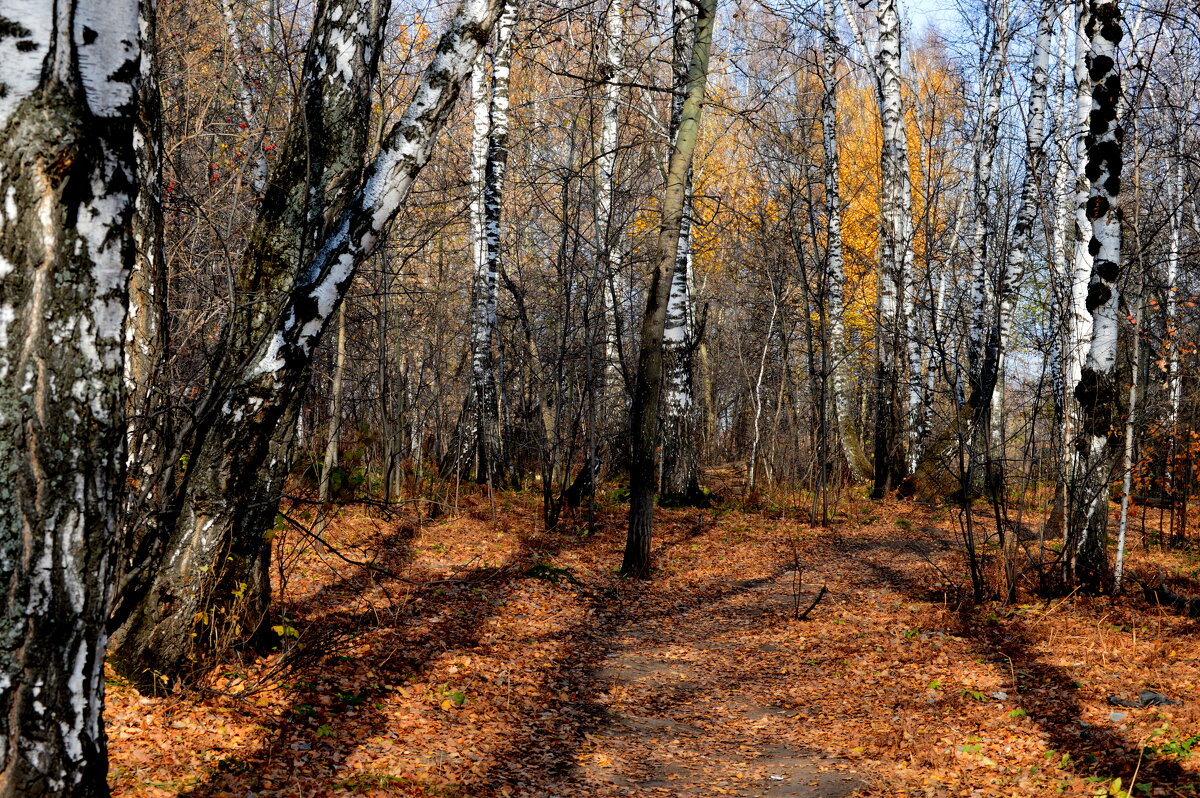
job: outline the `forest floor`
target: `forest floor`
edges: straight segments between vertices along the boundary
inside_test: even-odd
[[[475,506],[452,518],[420,522],[347,509],[325,534],[339,553],[294,532],[280,534],[280,652],[214,670],[199,687],[149,698],[111,679],[107,713],[113,792],[119,796],[625,796],[678,795],[807,796],[997,796],[1200,795],[1200,622],[1151,605],[1134,588],[1119,598],[1021,599],[1020,603],[971,606],[961,599],[967,578],[953,509],[849,498],[830,529],[809,527],[804,510],[785,504],[661,511],[656,528],[654,579],[635,583],[616,577],[624,535],[624,505],[606,506],[594,535],[576,518],[552,533],[540,532],[540,497],[532,493],[473,499]],[[1143,550],[1135,536],[1131,568],[1148,576],[1161,566],[1179,592],[1199,593],[1200,554]],[[1111,706],[1108,696],[1136,697],[1145,688],[1184,703],[1140,709]],[[805,620],[796,620],[822,586],[828,591]]]

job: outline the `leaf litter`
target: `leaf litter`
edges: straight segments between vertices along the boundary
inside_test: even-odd
[[[632,583],[615,576],[623,541],[624,507],[605,507],[593,536],[580,519],[567,519],[556,532],[540,532],[540,502],[531,494],[508,494],[453,518],[411,523],[348,508],[326,531],[339,556],[295,534],[280,534],[279,649],[250,659],[226,656],[193,687],[147,697],[110,678],[107,712],[112,792],[119,796],[650,796],[655,795],[866,796],[1200,795],[1200,662],[1197,621],[1149,604],[1140,597],[1045,599],[973,607],[955,601],[963,568],[948,511],[910,503],[852,501],[828,531],[811,527],[788,507],[659,510],[653,580]],[[1106,698],[1144,690],[1183,702],[1113,712]],[[1130,565],[1180,570],[1187,557],[1133,548]],[[823,586],[828,591],[804,621],[795,619]]]

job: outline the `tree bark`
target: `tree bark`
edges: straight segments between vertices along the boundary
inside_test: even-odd
[[[999,381],[1000,363],[993,332],[996,323],[995,288],[990,270],[995,237],[992,176],[993,166],[999,141],[1001,99],[1006,35],[1004,0],[998,0],[987,7],[996,14],[988,24],[993,36],[985,55],[981,44],[979,125],[974,156],[974,192],[975,214],[972,252],[972,317],[969,329],[969,392],[970,422],[966,439],[970,444],[968,489],[977,494],[985,483],[995,488],[994,473],[985,473],[989,455],[993,392]]]
[[[133,144],[140,45],[138,3],[127,0],[65,0],[52,4],[7,4],[0,19],[0,56],[4,64],[0,107],[0,269],[0,797],[108,796],[106,745],[103,723],[105,629],[118,544],[126,466],[124,326],[133,249],[131,226],[139,178]]]
[[[1082,426],[1077,444],[1078,472],[1073,487],[1071,524],[1064,544],[1063,573],[1065,584],[1088,593],[1100,593],[1108,576],[1106,547],[1109,485],[1119,433],[1115,428],[1120,408],[1116,363],[1119,325],[1117,285],[1121,268],[1121,225],[1118,204],[1121,187],[1122,155],[1120,123],[1117,116],[1121,93],[1121,79],[1117,64],[1118,46],[1123,36],[1121,11],[1116,0],[1091,0],[1091,12],[1083,29],[1089,41],[1087,68],[1092,100],[1086,144],[1087,162],[1085,176],[1091,185],[1085,209],[1092,233],[1088,248],[1094,260],[1085,304],[1092,318],[1091,346],[1074,393],[1081,407]]]
[[[874,488],[872,498],[883,498],[906,474],[905,433],[902,384],[907,318],[912,306],[907,299],[908,283],[913,267],[911,182],[908,160],[907,137],[901,90],[901,53],[900,22],[895,0],[880,0],[878,7],[877,91],[882,128],[880,230],[879,246],[880,280],[878,307],[878,333],[875,384]]]
[[[496,373],[497,309],[498,276],[503,270],[502,206],[508,154],[509,79],[518,6],[508,2],[496,23],[497,35],[492,61],[491,91],[486,91],[486,72],[478,62],[473,80],[473,96],[476,102],[475,136],[482,134],[483,159],[477,200],[478,225],[477,264],[473,324],[473,378],[475,387],[477,482],[493,486],[501,485],[507,477],[506,455],[501,432],[500,397]],[[476,78],[479,82],[479,95],[475,98]]]
[[[650,282],[641,329],[641,345],[631,411],[631,434],[632,444],[629,525],[621,572],[623,576],[648,577],[651,566],[650,552],[656,479],[655,454],[658,442],[658,414],[663,381],[663,342],[667,305],[670,293],[670,277],[676,261],[687,190],[702,111],[716,9],[716,0],[700,0],[695,24],[696,32],[689,65],[687,90],[669,162],[658,237],[655,268]]]
[[[660,490],[663,499],[685,504],[702,501],[698,478],[697,424],[694,378],[698,328],[696,324],[693,270],[693,193],[692,176],[690,171],[685,188],[684,205],[664,324],[663,348],[665,383],[662,411],[662,476]],[[698,19],[694,0],[676,0],[674,7],[674,91],[669,136],[673,138],[678,135],[689,78],[689,68],[698,28]]]
[[[617,158],[620,139],[621,82],[624,76],[625,18],[627,11],[623,0],[615,0],[608,7],[605,23],[605,94],[597,168],[598,178],[596,231],[597,265],[595,279],[599,293],[603,297],[604,353],[602,366],[597,371],[597,387],[599,425],[604,438],[611,437],[618,423],[620,394],[617,390],[621,382],[620,343],[617,333],[617,312],[615,278],[621,267],[621,227],[615,213],[617,178]]]
[[[170,361],[166,263],[162,207],[162,170],[163,166],[161,101],[157,69],[157,2],[141,2],[139,14],[143,39],[135,125],[134,148],[138,172],[138,188],[132,225],[134,252],[129,283],[129,304],[125,327],[125,371],[129,481],[124,497],[122,545],[113,592],[113,601],[118,603],[157,544],[157,518],[172,490],[175,472],[174,428],[167,380]]]
[[[869,481],[872,476],[871,462],[865,453],[861,438],[853,423],[854,414],[849,361],[845,349],[844,298],[845,275],[844,268],[844,246],[841,224],[842,211],[837,136],[838,85],[837,64],[838,43],[834,0],[823,0],[825,42],[822,65],[823,94],[822,111],[827,234],[826,275],[829,361],[828,367],[831,371],[833,402],[842,451],[852,475],[858,481]]]
[[[346,349],[346,326],[345,303],[339,309],[335,360],[330,395],[330,414],[328,435],[320,477],[319,490],[319,501],[323,506],[330,501],[332,485],[332,473],[338,464],[338,456],[342,419],[342,394]]]
[[[1068,393],[1074,384],[1067,381],[1066,365],[1069,360],[1073,327],[1072,296],[1073,255],[1068,259],[1067,236],[1068,223],[1074,212],[1070,183],[1073,145],[1077,137],[1077,126],[1071,124],[1072,97],[1068,92],[1068,74],[1067,41],[1071,29],[1072,5],[1063,2],[1059,15],[1057,61],[1055,131],[1056,147],[1061,154],[1055,172],[1053,195],[1055,211],[1050,241],[1051,264],[1058,331],[1052,382],[1057,419],[1055,444],[1057,453],[1055,500],[1046,528],[1066,530],[1067,524],[1068,489],[1071,461],[1069,404],[1072,400]]]
[[[1066,528],[1071,524],[1071,498],[1076,492],[1074,484],[1080,477],[1076,441],[1082,430],[1082,410],[1075,396],[1075,386],[1079,383],[1092,332],[1092,318],[1087,303],[1090,277],[1093,269],[1093,257],[1089,247],[1092,224],[1086,212],[1090,188],[1086,172],[1088,159],[1087,138],[1092,101],[1087,62],[1089,55],[1090,42],[1086,29],[1090,19],[1092,0],[1077,0],[1075,39],[1076,132],[1076,173],[1074,198],[1075,240],[1070,280],[1070,297],[1066,328],[1066,346],[1063,360],[1064,384],[1070,393],[1065,404],[1065,440],[1067,444]]]
[[[298,405],[307,384],[312,354],[359,266],[374,252],[430,155],[434,141],[499,12],[500,0],[463,0],[453,16],[406,112],[389,131],[373,163],[361,179],[370,85],[379,49],[374,39],[382,29],[382,9],[369,0],[331,2],[320,9],[305,68],[305,108],[297,116],[266,195],[238,284],[269,298],[283,294],[282,301],[249,302],[227,330],[229,356],[216,372],[212,389],[201,406],[185,477],[177,502],[162,561],[114,650],[126,675],[140,681],[156,674],[184,674],[199,648],[218,635],[239,637],[253,632],[265,618],[269,595],[270,527],[274,518]],[[323,138],[305,136],[313,130],[324,130]]]

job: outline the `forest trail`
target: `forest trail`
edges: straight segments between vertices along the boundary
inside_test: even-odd
[[[328,532],[340,556],[291,531],[280,534],[281,604],[289,626],[282,652],[240,664],[231,658],[208,674],[197,691],[142,698],[115,679],[109,690],[108,730],[113,758],[111,780],[116,796],[276,798],[364,795],[502,798],[658,796],[992,796],[1095,795],[1099,785],[1136,774],[1146,796],[1196,795],[1200,769],[1189,753],[1200,737],[1200,659],[1193,622],[1146,604],[1138,597],[956,607],[965,579],[950,509],[853,500],[830,531],[809,527],[790,503],[659,512],[653,580],[631,582],[615,576],[623,538],[623,506],[609,504],[592,535],[582,519],[566,519],[556,533],[538,532],[536,495],[499,496],[495,515],[484,498],[453,517],[420,522],[348,511]],[[1105,697],[1147,687],[1186,701],[1182,706],[1113,711]],[[823,584],[829,592],[804,621],[793,618]],[[1134,568],[1158,562],[1138,549]],[[792,588],[798,565],[803,586],[797,602]]]
[[[836,798],[850,794],[863,783],[856,776],[835,771],[826,754],[788,744],[779,726],[805,719],[802,712],[779,704],[778,696],[764,695],[738,666],[740,652],[747,647],[767,656],[785,654],[779,646],[745,640],[766,619],[785,617],[792,609],[792,571],[770,577],[735,583],[726,595],[644,623],[627,622],[613,632],[613,646],[592,678],[610,703],[597,728],[587,735],[594,748],[592,756],[580,764],[579,775],[585,781],[610,785],[624,794],[665,792],[682,795],[724,794],[752,796],[803,796],[809,798]]]

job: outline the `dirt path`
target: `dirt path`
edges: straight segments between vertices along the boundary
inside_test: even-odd
[[[792,610],[791,571],[771,578],[741,581],[714,603],[703,602],[647,620],[623,623],[612,632],[613,646],[593,676],[596,693],[606,704],[595,729],[586,735],[589,750],[578,759],[577,777],[584,783],[622,795],[646,794],[837,797],[849,795],[863,783],[857,776],[834,769],[827,755],[788,743],[787,726],[805,720],[802,713],[775,700],[739,667],[743,654],[784,654],[776,645],[753,642],[752,634],[768,620],[785,616]]]

